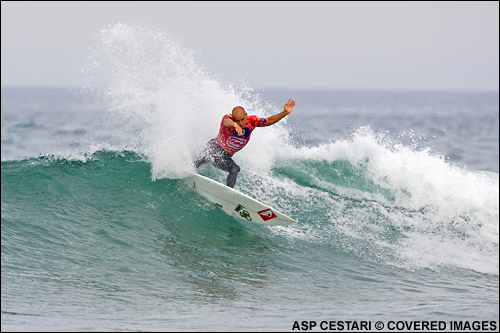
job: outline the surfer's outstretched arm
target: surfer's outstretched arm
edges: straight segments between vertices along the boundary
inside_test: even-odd
[[[281,112],[275,115],[273,115],[269,117],[268,118],[267,126],[273,125],[292,112],[292,110],[295,105],[295,101],[291,99],[289,99],[285,105],[284,107],[284,111]]]

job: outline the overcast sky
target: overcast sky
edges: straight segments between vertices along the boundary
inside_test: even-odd
[[[77,73],[87,57],[87,51],[95,42],[97,32],[111,24],[120,23],[145,25],[161,29],[178,40],[182,47],[193,51],[197,63],[230,80],[241,80],[253,88],[357,89],[438,90],[499,90],[499,2],[491,2],[228,2],[123,2],[119,1],[83,2],[64,1],[46,2],[1,1],[1,86],[24,85],[53,86],[79,85],[80,79]]]

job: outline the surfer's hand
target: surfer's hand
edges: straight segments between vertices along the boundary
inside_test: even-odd
[[[243,131],[241,127],[236,123],[234,123],[234,127],[237,132],[239,136],[242,136],[243,135]]]
[[[295,101],[291,99],[290,98],[284,106],[284,111],[288,113],[286,114],[290,114],[291,113],[293,108],[295,105]]]

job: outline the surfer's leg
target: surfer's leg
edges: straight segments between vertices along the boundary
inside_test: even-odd
[[[202,165],[206,163],[210,162],[209,156],[205,155],[201,155],[203,156],[200,156],[196,159],[195,159],[193,163],[194,163],[195,169],[199,168]]]
[[[233,188],[236,182],[238,174],[240,170],[240,167],[231,159],[232,165],[231,163],[229,174],[227,178],[227,186]]]
[[[226,183],[229,187],[233,188],[236,182],[238,174],[240,170],[240,168],[234,161],[228,153],[226,156],[224,156],[222,168],[221,169],[225,171],[229,172]]]
[[[193,162],[195,169],[199,168],[202,165],[208,162],[207,156],[206,155],[202,155],[202,156],[197,157]]]
[[[211,139],[207,144],[207,145],[201,155],[196,158],[193,162],[195,169],[199,168],[200,166],[204,164],[212,161],[212,156],[214,153],[214,146],[215,140]]]
[[[241,168],[236,164],[232,158],[232,156],[224,151],[223,150],[220,154],[216,154],[214,157],[213,165],[218,168],[229,173],[226,184],[230,187],[233,188],[236,182],[238,174]]]
[[[226,185],[232,188],[235,185],[240,168],[233,160],[231,155],[222,149],[217,143],[214,139],[213,139],[208,142],[205,150],[201,156],[193,162],[196,168],[197,168],[203,164],[209,162],[214,166],[224,171],[229,172]]]

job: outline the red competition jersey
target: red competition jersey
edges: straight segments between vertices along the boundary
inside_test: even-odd
[[[268,119],[266,118],[261,118],[255,115],[247,116],[247,121],[245,127],[241,129],[244,131],[243,136],[239,136],[234,128],[225,126],[223,123],[224,119],[228,118],[232,120],[232,114],[228,114],[223,117],[221,122],[220,127],[219,133],[215,139],[217,142],[224,150],[232,155],[242,149],[248,142],[250,138],[251,132],[257,127],[262,127],[267,125]]]

